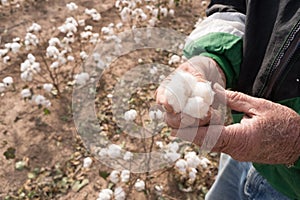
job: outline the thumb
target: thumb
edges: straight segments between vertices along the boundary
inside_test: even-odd
[[[260,100],[257,98],[244,94],[244,93],[226,90],[225,92],[226,102],[227,100],[227,105],[233,110],[245,113],[246,114],[255,114],[252,112],[256,111],[252,108],[256,108],[259,103]]]

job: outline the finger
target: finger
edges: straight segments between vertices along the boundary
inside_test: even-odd
[[[160,105],[162,105],[162,106],[167,113],[171,113],[174,112],[174,111],[171,105],[169,105],[165,94],[165,88],[162,86],[160,86],[156,91],[155,95],[156,97],[156,103]]]
[[[184,128],[186,127],[191,126],[197,122],[197,118],[196,120],[195,118],[190,116],[183,113],[166,113],[165,117],[165,121],[168,125],[169,126],[173,128]],[[208,122],[202,122],[203,124]]]
[[[227,140],[224,140],[227,138],[224,131],[225,127],[220,125],[211,125],[213,126],[203,127],[198,127],[179,129],[173,129],[171,133],[172,136],[177,137],[185,141],[187,141],[195,144],[199,146],[201,150],[212,151],[221,152],[225,145]]]
[[[259,99],[242,93],[240,92],[238,92],[226,90],[225,93],[227,104],[231,109],[236,111],[243,112],[246,114],[250,115],[250,116],[255,114],[255,109],[259,103]]]
[[[199,119],[195,118],[183,113],[173,114],[175,113],[166,113],[165,117],[165,121],[170,127],[178,129],[179,128],[194,127],[212,125],[219,125],[224,123],[224,119],[225,119],[224,113],[223,113],[218,110],[212,108],[211,107],[209,112],[208,112],[206,117],[202,119]]]

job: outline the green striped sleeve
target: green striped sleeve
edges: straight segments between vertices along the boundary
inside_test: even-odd
[[[184,49],[184,55],[188,58],[190,58],[197,55],[201,55],[209,57],[215,60],[220,66],[223,70],[225,74],[226,78],[226,87],[230,88],[234,87],[237,83],[238,78],[241,64],[242,60],[242,37],[238,36],[228,33],[217,32],[215,33],[209,33],[193,41],[186,45]]]

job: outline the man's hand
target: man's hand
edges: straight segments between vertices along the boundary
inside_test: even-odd
[[[201,119],[194,118],[186,114],[182,113],[175,113],[173,108],[168,102],[165,94],[165,90],[166,90],[165,86],[172,77],[172,73],[171,75],[167,77],[165,81],[159,87],[156,92],[156,102],[164,107],[166,111],[165,120],[168,125],[173,128],[181,128],[191,126],[203,126],[209,124],[212,115],[215,115],[216,111],[214,110],[213,106],[217,104],[217,102],[215,102],[205,118]],[[187,72],[191,74],[196,78],[198,82],[210,81],[213,86],[216,82],[223,87],[225,86],[225,77],[222,71],[214,60],[210,58],[202,56],[197,56],[180,65],[175,71],[181,70]]]
[[[244,113],[244,116],[240,123],[224,126],[215,126],[179,129],[173,131],[172,135],[188,141],[192,138],[192,142],[200,146],[205,146],[208,144],[215,144],[211,151],[223,152],[229,154],[235,159],[241,161],[247,161],[270,164],[292,164],[300,157],[300,116],[294,111],[287,107],[264,99],[252,97],[242,93],[229,91],[225,91],[228,106],[233,110],[239,111]],[[195,133],[194,137],[191,137],[191,133]]]

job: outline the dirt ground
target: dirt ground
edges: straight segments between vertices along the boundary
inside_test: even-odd
[[[51,114],[46,115],[34,105],[24,101],[21,97],[19,91],[24,85],[20,79],[19,65],[26,55],[21,54],[7,65],[0,63],[0,80],[6,76],[13,76],[16,89],[1,94],[0,101],[0,199],[68,199],[85,200],[96,199],[101,189],[107,184],[101,173],[111,170],[95,159],[91,169],[81,169],[83,157],[92,156],[85,148],[77,134],[72,117],[71,103],[72,89],[65,90],[61,96],[52,99]],[[16,37],[23,37],[28,26],[35,22],[42,26],[45,34],[55,34],[56,28],[70,15],[62,10],[69,1],[61,0],[28,0],[13,2],[10,7],[0,7],[0,47]],[[157,27],[169,27],[186,34],[191,32],[195,23],[204,12],[199,0],[175,8],[175,18],[164,18],[158,23]],[[101,13],[102,19],[98,22],[89,22],[99,30],[108,23],[121,21],[113,1],[109,0],[90,1],[86,0],[74,1],[80,8],[95,8]],[[190,194],[184,194],[177,189],[177,185],[172,182],[172,172],[162,177],[169,199],[197,199]],[[211,184],[217,171],[215,166],[204,180],[207,187]],[[148,59],[157,59],[167,63],[167,53],[153,54]],[[127,199],[150,199],[143,193],[133,192]],[[88,180],[88,184],[79,189],[73,188],[75,182],[82,184],[83,180]],[[24,169],[16,170],[16,164],[20,161],[24,161]],[[136,64],[136,60],[132,61],[129,57],[126,62],[128,66]],[[112,83],[107,76],[106,84]],[[64,181],[64,177],[68,177],[68,181]]]

